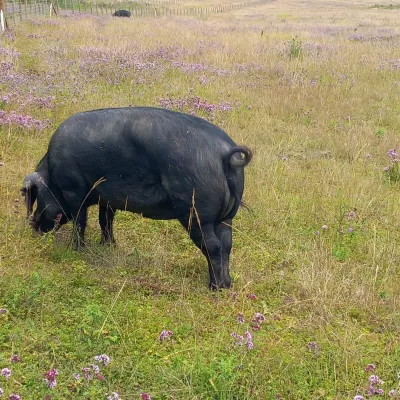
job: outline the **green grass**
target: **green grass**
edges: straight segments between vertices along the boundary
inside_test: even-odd
[[[371,6],[371,8],[375,8],[388,9],[400,9],[400,5],[392,4],[385,5],[381,4],[374,4],[375,5]]]
[[[368,363],[375,363],[387,398],[388,390],[398,386],[400,311],[400,216],[398,163],[385,173],[388,149],[399,148],[400,112],[398,101],[398,22],[393,12],[382,9],[379,14],[361,4],[309,2],[300,3],[284,0],[230,13],[209,16],[207,21],[188,17],[121,19],[94,17],[63,17],[25,22],[0,38],[3,72],[0,109],[9,115],[12,111],[50,122],[42,132],[13,125],[0,125],[0,249],[0,307],[8,310],[0,315],[0,369],[10,367],[13,374],[8,381],[0,377],[5,399],[14,392],[26,399],[106,399],[106,393],[118,392],[122,399],[139,399],[143,391],[154,399],[232,400],[237,399],[353,399],[356,394],[365,394],[369,375],[364,369]],[[90,210],[86,250],[76,253],[71,247],[71,225],[41,237],[34,236],[26,223],[25,208],[19,192],[24,176],[32,172],[45,151],[53,131],[64,119],[77,112],[96,108],[135,105],[159,106],[161,98],[190,99],[197,95],[211,104],[230,102],[232,111],[216,112],[213,121],[227,131],[236,142],[254,149],[254,159],[246,169],[245,200],[251,211],[241,209],[234,221],[234,243],[231,259],[233,289],[214,293],[207,289],[207,263],[177,222],[153,221],[123,211],[116,216],[116,248],[101,247],[96,207]],[[74,381],[73,375],[93,362],[93,356],[106,353],[112,362],[101,370],[104,380]],[[243,335],[248,328],[253,335],[254,348],[236,347],[232,332]],[[51,367],[59,371],[55,390],[47,389],[41,379]],[[258,331],[253,331],[251,321],[257,311],[267,318]],[[162,330],[173,330],[172,340],[158,341]],[[37,100],[55,96],[48,107]],[[22,361],[10,364],[12,354],[18,354]],[[354,40],[355,33],[375,40]],[[239,312],[244,314],[245,324],[236,322]]]

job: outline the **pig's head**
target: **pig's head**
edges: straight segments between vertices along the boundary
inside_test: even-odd
[[[51,184],[48,179],[38,172],[35,172],[25,177],[23,185],[21,189],[22,196],[24,197],[27,211],[27,217],[30,218],[30,223],[34,230],[40,233],[45,233],[58,228],[62,225],[68,222],[67,211],[62,197],[58,188]],[[35,202],[37,202],[37,205],[32,217],[31,216]]]

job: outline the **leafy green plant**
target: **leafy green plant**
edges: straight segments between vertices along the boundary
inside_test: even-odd
[[[290,58],[299,58],[302,54],[302,41],[300,40],[296,37],[294,37],[289,43],[289,50],[288,48]]]

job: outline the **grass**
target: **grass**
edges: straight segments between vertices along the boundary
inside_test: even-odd
[[[385,5],[383,4],[375,4],[371,7],[374,8],[391,9],[400,9],[400,5],[392,4]]]
[[[399,148],[400,119],[398,69],[398,23],[394,11],[368,9],[374,2],[298,2],[284,0],[199,19],[186,17],[129,20],[106,17],[69,16],[21,23],[0,38],[0,54],[2,65],[0,106],[10,124],[0,124],[0,309],[0,357],[0,368],[11,368],[11,378],[0,377],[5,398],[14,393],[25,399],[105,399],[116,391],[122,399],[138,399],[146,392],[154,399],[351,399],[358,394],[366,396],[370,372],[363,371],[368,363],[375,364],[385,394],[398,387],[399,360],[400,296],[400,215],[398,165],[386,156],[389,149]],[[135,105],[179,104],[189,113],[196,95],[214,105],[230,103],[231,110],[197,111],[227,131],[236,142],[252,147],[256,156],[246,170],[245,200],[252,212],[241,210],[234,221],[234,245],[231,264],[234,289],[211,294],[207,287],[207,263],[176,222],[153,221],[121,211],[116,218],[117,248],[104,248],[98,245],[100,235],[94,208],[89,212],[88,245],[80,254],[70,249],[71,226],[65,226],[58,233],[35,238],[26,223],[24,207],[19,192],[24,176],[32,172],[44,153],[54,129],[72,113],[96,108]],[[98,354],[108,354],[111,364],[99,367],[104,379],[84,380],[82,371]],[[236,346],[232,333],[242,336],[251,331],[254,349]],[[52,391],[43,382],[44,374],[54,367],[58,370],[57,385]],[[252,329],[256,312],[267,317],[258,330]],[[170,340],[159,341],[162,330],[173,331]],[[33,118],[43,130],[28,128]],[[21,357],[19,362],[8,361],[14,353]],[[245,324],[236,322],[242,312]],[[389,174],[382,170],[392,162]],[[77,382],[72,374],[82,373]]]

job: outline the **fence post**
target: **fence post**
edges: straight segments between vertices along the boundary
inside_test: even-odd
[[[55,7],[54,3],[50,1],[50,17],[51,17],[53,13],[57,16],[58,14]],[[58,4],[58,0],[55,0],[56,4],[57,7]]]
[[[6,10],[6,0],[0,0],[0,30],[3,31],[5,30],[6,26],[6,14],[5,16]]]
[[[23,19],[22,12],[22,6],[20,1],[18,4],[19,6],[20,21],[24,20]]]
[[[5,30],[5,21],[4,16],[3,9],[0,9],[0,30],[3,31]]]
[[[17,9],[16,5],[13,0],[11,3],[12,5],[12,15],[11,13],[12,17],[13,23],[15,26],[16,22],[16,17]],[[21,7],[19,3],[19,11],[21,11]]]
[[[7,20],[11,21],[12,20],[15,26],[15,12],[14,5],[11,0],[9,4],[8,5],[8,10],[9,12],[7,14]],[[4,7],[3,14],[3,15],[5,21],[6,7]]]

